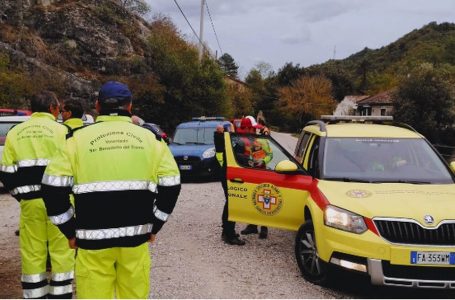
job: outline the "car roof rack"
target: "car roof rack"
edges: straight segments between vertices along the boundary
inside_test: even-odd
[[[319,120],[313,120],[308,122],[307,122],[305,126],[314,125],[318,125],[320,129],[321,132],[326,132],[326,125],[323,121]]]
[[[402,128],[410,130],[420,134],[417,130],[408,124],[401,122],[394,121],[390,122],[384,121],[386,122],[383,122],[384,125],[388,125]]]
[[[410,130],[419,133],[416,129],[406,123],[394,121],[392,116],[358,116],[346,115],[342,116],[328,115],[322,115],[320,120],[314,120],[307,122],[305,126],[312,125],[318,125],[321,132],[327,132],[326,124],[345,123],[367,123],[380,124],[398,127]]]
[[[202,116],[198,117],[194,117],[193,116],[192,121],[224,121],[225,119],[226,118],[219,116],[215,117],[211,117]]]
[[[389,121],[393,121],[393,116],[368,116],[346,115],[339,115],[341,116],[333,115],[321,115],[321,120],[326,121],[326,123],[350,122],[355,123],[357,122],[362,123],[370,122],[373,123],[377,123]]]

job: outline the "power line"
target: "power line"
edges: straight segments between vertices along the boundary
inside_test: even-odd
[[[215,29],[214,23],[211,15],[207,0],[205,2],[207,10],[208,15],[216,38],[217,43],[221,53],[221,57],[223,54],[223,53],[219,40],[217,33]]]
[[[198,40],[199,42],[210,56],[212,56],[209,50],[204,44],[194,29],[183,11],[177,1],[178,0],[174,0],[174,2],[178,8],[185,19],[187,23],[190,27],[193,33]]]

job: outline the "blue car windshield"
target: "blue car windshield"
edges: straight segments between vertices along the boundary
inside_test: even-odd
[[[202,128],[181,128],[177,129],[174,136],[173,143],[178,144],[201,144],[205,145],[205,144],[209,145],[214,144],[214,134],[215,128],[206,127],[206,128],[200,127]]]

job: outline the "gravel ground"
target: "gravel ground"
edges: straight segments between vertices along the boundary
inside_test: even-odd
[[[151,298],[455,298],[455,293],[446,291],[398,289],[371,286],[365,278],[346,274],[338,279],[331,288],[316,286],[305,281],[300,275],[294,256],[294,232],[269,229],[269,239],[261,240],[256,235],[244,237],[247,243],[243,246],[233,246],[224,244],[221,240],[221,216],[224,200],[220,182],[207,182],[205,183],[184,183],[176,208],[168,222],[157,236],[156,244],[152,247]],[[19,207],[16,201],[8,195],[0,195],[0,298],[21,298],[20,277],[20,265],[18,239],[14,234],[18,224]],[[287,135],[274,133],[273,136],[292,153],[295,146],[295,139]],[[237,230],[242,230],[245,224],[237,224]]]

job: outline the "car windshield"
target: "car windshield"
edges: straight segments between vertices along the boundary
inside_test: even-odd
[[[198,128],[181,128],[177,129],[174,136],[173,143],[178,144],[214,144],[214,134],[215,128],[207,127],[202,127]]]
[[[354,181],[363,182],[385,183],[389,182],[423,184],[438,184],[453,183],[454,181],[449,171],[440,158],[424,139],[417,138],[415,139],[359,138],[327,138],[326,142],[325,149],[322,173],[322,178],[329,180]]]

